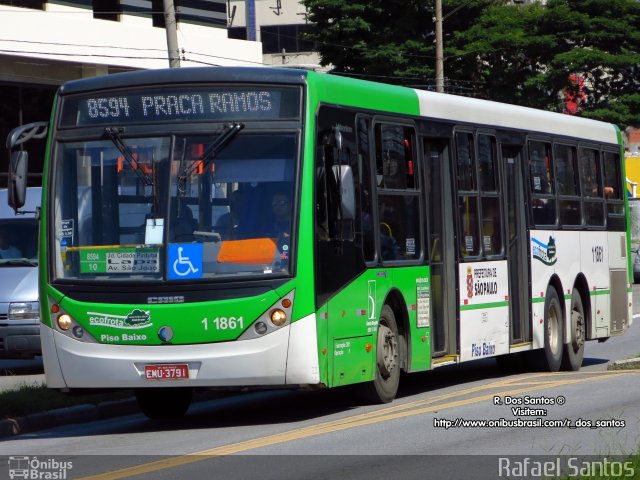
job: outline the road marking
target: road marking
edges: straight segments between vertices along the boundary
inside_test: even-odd
[[[383,408],[370,412],[257,438],[144,464],[86,477],[81,480],[115,480],[145,474],[194,463],[216,457],[230,455],[320,435],[431,412],[493,400],[495,394],[512,396],[535,391],[563,386],[625,375],[638,375],[640,371],[628,370],[613,371],[546,373],[535,374],[513,379],[504,380],[445,394],[432,398]],[[480,392],[492,388],[494,391],[458,400],[453,400],[446,403],[437,403],[440,401]],[[538,378],[543,376],[552,377],[548,382],[527,382],[532,378]],[[497,389],[507,388],[506,392]],[[511,388],[521,386],[525,388]]]
[[[633,317],[633,319],[640,318],[640,314],[634,314]]]

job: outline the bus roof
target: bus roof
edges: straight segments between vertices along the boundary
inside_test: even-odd
[[[163,69],[128,72],[88,78],[67,82],[60,89],[60,95],[73,94],[99,89],[112,89],[168,83],[238,82],[243,83],[266,83],[289,84],[303,84],[308,72],[301,70],[268,68],[264,67],[188,67],[184,68]]]
[[[321,101],[371,109],[418,116],[459,123],[467,123],[506,128],[531,132],[549,133],[613,144],[618,144],[618,129],[611,124],[583,118],[525,107],[453,95],[412,89],[334,75],[296,69],[257,67],[190,67],[129,72],[72,81],[65,83],[60,90],[61,95],[71,94],[100,89],[111,89],[167,83],[237,82],[247,83],[302,84],[308,79],[321,88]]]
[[[612,124],[584,118],[525,107],[447,94],[416,90],[420,106],[421,116],[454,121],[482,124],[494,127],[500,127],[544,133],[550,133],[572,137],[585,138],[598,142],[618,144],[618,129]]]

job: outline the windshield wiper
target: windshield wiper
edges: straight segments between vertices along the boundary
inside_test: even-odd
[[[21,259],[7,259],[3,261],[0,262],[0,264],[4,265],[19,266],[34,266],[34,267],[38,265],[38,263],[28,259],[24,258],[19,258]]]
[[[142,168],[135,158],[130,148],[122,139],[121,135],[124,131],[122,127],[117,128],[113,127],[106,127],[105,132],[112,142],[124,157],[132,169],[138,176],[146,186],[153,186],[153,181],[142,169]]]
[[[244,123],[234,123],[224,127],[222,132],[207,148],[200,159],[196,162],[192,163],[191,167],[185,167],[178,179],[178,183],[179,187],[184,187],[188,177],[189,177],[200,169],[204,170],[211,162],[233,139],[244,127]]]

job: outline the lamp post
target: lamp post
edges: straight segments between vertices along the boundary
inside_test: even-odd
[[[180,67],[179,48],[177,38],[177,27],[174,4],[173,0],[163,0],[163,3],[165,15],[165,26],[167,41],[169,64],[170,68],[175,68]]]

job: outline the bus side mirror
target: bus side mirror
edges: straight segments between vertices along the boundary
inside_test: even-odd
[[[28,159],[28,151],[16,151],[11,153],[9,165],[8,186],[8,202],[10,207],[17,211],[20,208],[25,205],[27,185]]]

